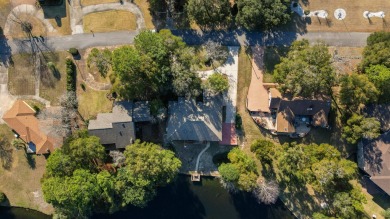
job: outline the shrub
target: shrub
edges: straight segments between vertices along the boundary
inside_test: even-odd
[[[304,14],[307,15],[311,14],[310,13],[310,10],[304,10]]]
[[[77,56],[79,53],[77,49],[75,48],[71,48],[67,51],[74,56]]]
[[[6,197],[4,193],[2,192],[0,192],[0,203],[4,202],[5,200],[6,202]]]
[[[240,114],[236,114],[235,119],[235,125],[236,129],[241,130],[242,128],[242,116],[241,118]]]
[[[75,72],[76,69],[74,64],[72,60],[70,59],[66,59],[66,64],[67,82],[67,91],[75,91],[76,89],[76,77]]]
[[[87,90],[86,89],[86,87],[84,83],[81,83],[80,85],[83,91]]]
[[[37,115],[40,111],[41,110],[39,106],[35,105],[32,106],[32,108],[36,111]]]

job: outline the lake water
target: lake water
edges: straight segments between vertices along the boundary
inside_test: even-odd
[[[231,194],[221,187],[217,179],[203,177],[201,183],[197,184],[193,184],[188,176],[179,176],[176,182],[166,187],[159,190],[157,196],[146,208],[142,209],[130,207],[123,211],[118,212],[112,215],[96,215],[91,218],[96,219],[119,219],[123,218],[130,219],[216,219],[236,219],[240,218],[247,219],[285,219],[294,218],[279,200],[275,205],[259,205],[251,195],[245,193]],[[7,209],[0,209],[0,219],[46,219],[50,217],[36,212],[18,208],[11,208]]]

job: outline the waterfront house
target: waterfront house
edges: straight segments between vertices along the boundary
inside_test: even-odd
[[[115,102],[111,113],[98,113],[96,120],[90,120],[88,127],[88,133],[95,136],[99,137],[101,144],[105,146],[107,150],[122,149],[131,144],[135,141],[136,137],[136,123],[147,122],[151,120],[149,103],[145,101],[143,102],[137,102],[135,103],[127,101],[118,101],[120,102]]]

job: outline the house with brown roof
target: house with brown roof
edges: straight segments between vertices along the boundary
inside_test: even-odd
[[[248,108],[252,117],[257,124],[271,131],[271,133],[278,135],[289,135],[292,137],[302,137],[308,133],[312,127],[321,127],[325,128],[329,127],[328,120],[328,116],[331,105],[330,101],[326,100],[298,99],[300,98],[290,99],[283,98],[280,92],[274,87],[270,87],[268,90],[268,100],[262,100],[267,102],[268,107],[266,110],[256,111],[252,111]]]
[[[359,168],[368,174],[370,178],[370,180],[383,190],[385,192],[390,196],[390,131],[383,134],[376,139],[371,141],[364,140],[358,143],[358,164]]]
[[[35,116],[36,112],[28,104],[21,100],[17,100],[11,108],[4,114],[2,118],[5,122],[13,131],[17,133],[20,138],[27,143],[28,147],[28,152],[39,154],[43,154],[51,152],[54,150],[54,140],[39,129],[39,121]]]

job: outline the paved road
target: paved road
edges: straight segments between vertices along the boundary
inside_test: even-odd
[[[315,42],[321,40],[331,46],[347,46],[358,47],[366,45],[366,39],[370,33],[365,33],[355,32],[351,33],[345,32],[341,33],[327,32],[312,32],[301,35],[291,32],[274,32],[269,34],[256,32],[230,31],[215,31],[205,34],[200,34],[195,31],[177,30],[172,31],[175,35],[182,36],[185,42],[192,45],[198,45],[209,39],[219,41],[223,44],[229,46],[252,45],[289,45],[295,40],[305,38],[311,42]],[[123,31],[121,32],[97,33],[80,34],[57,37],[36,38],[36,42],[41,50],[51,51],[60,50],[66,50],[72,47],[81,49],[96,46],[107,46],[127,44],[132,44],[138,31]],[[4,61],[9,54],[15,54],[23,52],[31,52],[31,43],[27,40],[8,40],[4,38],[0,38],[0,61]]]

